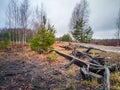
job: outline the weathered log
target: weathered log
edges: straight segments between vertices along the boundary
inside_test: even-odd
[[[66,54],[57,50],[54,49],[48,52],[49,53],[51,52],[54,51],[60,55],[64,57],[70,61],[72,61],[74,58],[74,64],[80,67],[86,66],[86,68],[89,64],[92,69],[92,67],[96,67],[95,71],[96,69],[97,71],[97,67],[99,71],[99,69],[104,70],[104,66],[95,64],[88,62],[82,60],[73,56]],[[47,53],[46,52],[46,54],[47,54]],[[94,69],[95,68],[93,68],[93,69]]]
[[[105,90],[110,90],[109,85],[110,87],[110,81],[109,80],[110,74],[109,69],[111,68],[107,67],[106,67],[102,65],[95,64],[88,62],[82,60],[73,56],[66,54],[57,50],[54,49],[48,52],[49,53],[51,52],[54,51],[60,55],[66,58],[70,61],[72,61],[72,64],[74,61],[74,64],[82,68],[82,67],[86,67],[86,69],[89,65],[89,72],[92,72],[86,75],[93,75],[91,74],[95,73],[99,75],[102,75],[104,77],[105,85]],[[96,73],[99,71],[100,71],[100,73]],[[96,77],[98,77],[97,75]],[[95,74],[94,75],[95,77]]]
[[[73,55],[79,58],[85,58],[89,59],[89,60],[91,63],[104,65],[105,63],[105,59],[103,58],[97,57],[93,57],[87,53],[83,52],[81,52],[78,50],[74,49],[72,52]]]
[[[89,72],[90,75],[95,77],[98,78],[102,78],[102,76],[98,74],[91,72]]]
[[[73,48],[69,46],[60,46],[61,48],[65,48],[67,50],[72,50],[72,53],[70,54],[74,55],[74,56],[79,58],[86,57],[91,61],[93,60],[92,56],[85,52],[81,52],[77,50],[76,49],[75,47]],[[94,61],[92,61],[96,64],[100,64],[98,63]]]
[[[86,80],[91,80],[91,77],[86,68],[84,66],[80,68],[80,71],[83,79]]]
[[[88,71],[87,70],[85,67],[81,67],[83,68],[80,68],[82,75],[83,79],[90,80],[91,80],[92,77],[101,78],[102,78],[102,76],[98,74]]]
[[[105,90],[110,90],[110,80],[109,82],[110,78],[110,73],[108,67],[105,67],[104,76],[105,88]]]
[[[99,79],[103,77],[102,76],[98,74],[91,72],[89,72],[85,69],[87,68],[82,67],[81,70],[82,78],[85,80],[91,80],[92,77],[95,77]],[[110,73],[108,67],[105,67],[104,76],[104,80],[105,90],[110,90],[110,80],[109,82],[110,78]]]
[[[73,59],[70,63],[65,66],[65,68],[69,68],[74,62],[76,60]]]
[[[105,64],[105,58],[97,57],[93,57],[93,61],[94,60],[100,63],[100,64],[104,66]]]
[[[85,66],[87,67],[89,64],[91,69],[92,68],[95,70],[104,70],[104,67],[106,66],[100,65],[99,65],[92,63],[84,61],[71,55],[67,54],[64,53],[54,49],[49,51],[45,54],[47,54],[50,53],[54,51],[58,54],[66,58],[67,60],[72,61],[74,58],[74,64],[80,67]],[[110,67],[112,67],[113,66],[109,67],[108,66],[109,70],[113,71],[110,69],[114,69]]]

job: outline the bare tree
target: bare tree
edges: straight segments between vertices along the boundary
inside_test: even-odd
[[[43,17],[45,16],[46,18],[46,15],[45,11],[43,7],[43,4],[41,4],[41,8],[40,8],[37,6],[35,10],[35,15],[34,24],[34,28],[37,29],[39,27],[43,25]]]
[[[21,26],[23,29],[23,34],[22,38],[23,40],[23,44],[26,43],[26,30],[24,29],[27,29],[29,16],[29,0],[23,0],[21,4],[20,8],[21,22]]]
[[[13,5],[13,13],[12,11],[13,15],[14,23],[14,27],[15,35],[14,33],[15,37],[15,41],[17,45],[18,42],[18,37],[19,39],[18,34],[18,30],[17,29],[19,25],[19,8],[18,4],[16,0],[14,0]]]
[[[8,19],[7,23],[8,21],[8,27],[12,29],[13,27],[13,30],[9,30],[12,32],[9,34],[12,42],[14,43],[16,41],[17,43],[16,33],[18,32],[16,31],[15,30],[17,26],[17,19],[19,14],[18,13],[18,8],[17,1],[15,0],[9,0],[8,8],[6,14]]]
[[[72,16],[70,24],[70,28],[73,29],[74,29],[75,24],[76,26],[76,21],[80,19],[81,20],[83,20],[86,25],[88,22],[89,15],[88,8],[88,4],[86,0],[81,0],[81,2],[77,4],[76,5],[72,14]]]
[[[29,28],[28,27],[29,23],[28,24],[29,20],[30,13],[29,10],[29,5],[30,7],[29,2],[29,0],[21,0],[21,2],[20,2],[17,0],[9,0],[8,8],[6,13],[7,19],[7,23],[8,27],[11,32],[12,33],[9,33],[10,38],[13,43],[18,43],[23,42],[23,44],[26,43],[27,39],[27,31],[30,31],[25,29]]]
[[[12,18],[11,5],[10,0],[8,6],[6,13],[7,18],[7,22],[6,22],[8,26],[9,30],[12,26]],[[9,31],[9,36],[11,42],[12,40],[12,33],[10,29]]]
[[[18,34],[19,34],[19,33],[18,29],[17,31],[18,27],[20,27],[20,14],[19,5],[17,1],[18,0],[9,0],[8,8],[6,13],[7,19],[7,21],[8,27],[11,33],[9,34],[10,36],[11,41],[14,43],[18,43],[19,39],[20,38]]]
[[[118,42],[119,43],[117,43],[119,47],[120,43],[120,7],[119,10],[117,21],[116,23],[117,29],[116,35]]]
[[[81,0],[81,1],[78,5],[77,3],[72,14],[72,16],[70,24],[71,33],[73,37],[76,41],[85,42],[87,42],[88,38],[88,36],[91,37],[89,36],[93,34],[90,33],[93,33],[92,30],[88,24],[89,15],[88,8],[88,4],[86,0]],[[89,34],[88,32],[89,30]]]

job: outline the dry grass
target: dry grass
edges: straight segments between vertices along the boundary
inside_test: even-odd
[[[97,88],[99,85],[95,78],[92,82],[88,81],[82,81],[76,80],[76,76],[80,75],[79,74],[79,67],[73,65],[68,69],[63,69],[65,65],[69,63],[65,58],[59,55],[55,57],[54,58],[54,53],[52,54],[47,55],[39,54],[35,52],[30,50],[30,48],[26,47],[21,51],[15,50],[10,53],[4,52],[0,52],[0,62],[7,61],[14,61],[20,59],[18,60],[22,60],[27,63],[31,63],[31,62],[35,63],[35,62],[40,65],[45,67],[43,67],[36,70],[35,68],[33,74],[36,76],[34,76],[35,78],[38,74],[43,73],[42,71],[43,69],[44,73],[48,73],[47,75],[53,76],[52,77],[52,79],[59,80],[61,80],[62,83],[59,87],[53,87],[51,90],[69,90],[75,90],[75,88],[79,87],[83,87],[81,86],[82,84],[85,88],[85,84],[86,85],[90,86],[94,88]],[[95,50],[92,50],[91,53],[92,56],[97,56],[104,57],[106,58],[106,60],[108,61],[106,65],[111,65],[120,63],[120,54],[108,52],[107,53]],[[114,72],[116,73],[111,73],[111,90],[119,90],[120,88],[120,72]],[[54,48],[61,51],[62,52],[69,54],[71,54],[71,50],[66,50],[63,48],[58,47],[60,46],[66,46],[70,44],[66,42],[64,42],[58,43],[58,42],[52,46],[54,47]],[[51,63],[51,69],[49,66],[48,57],[53,58],[50,60],[54,59],[54,62]],[[56,70],[63,74],[59,74],[56,76],[51,73],[51,72],[55,71],[56,74]],[[80,51],[84,51],[87,49],[79,48]],[[61,78],[65,78],[65,80],[63,80],[63,82]],[[108,56],[112,58],[107,58]],[[50,79],[49,77],[48,80]],[[61,67],[63,68],[60,68]]]

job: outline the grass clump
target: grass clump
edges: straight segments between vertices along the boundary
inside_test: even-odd
[[[47,60],[50,62],[54,62],[58,57],[59,55],[57,53],[53,52],[47,56]]]
[[[112,88],[111,86],[111,88],[116,90],[120,90],[120,72],[114,72],[116,73],[111,73],[111,77],[110,75],[111,79]]]
[[[72,77],[76,75],[76,72],[74,70],[70,69],[67,71],[67,76]]]
[[[9,47],[10,45],[10,40],[9,39],[5,39],[1,42],[0,43],[0,49],[5,49]]]

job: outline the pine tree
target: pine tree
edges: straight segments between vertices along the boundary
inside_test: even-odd
[[[88,21],[88,5],[86,0],[82,0],[79,4],[78,3],[74,9],[74,10],[72,14],[71,22],[70,23],[71,33],[73,37],[75,40],[75,41],[84,42],[89,42],[92,38],[93,32],[91,27],[89,26]]]

